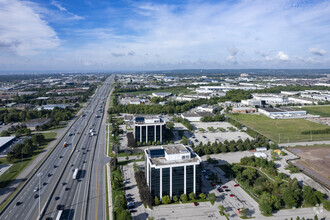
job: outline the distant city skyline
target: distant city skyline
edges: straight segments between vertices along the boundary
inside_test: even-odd
[[[0,0],[0,71],[142,71],[176,69],[222,69],[277,68],[316,69],[330,68],[330,5],[329,1],[287,0],[266,1],[262,0],[222,1],[209,0],[183,1],[119,1],[89,0],[80,1],[58,0],[32,0],[28,1],[12,0]]]

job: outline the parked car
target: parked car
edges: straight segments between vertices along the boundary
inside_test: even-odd
[[[234,187],[238,187],[239,185],[240,184],[235,184]]]
[[[194,206],[198,206],[198,203],[196,202],[194,202]]]
[[[40,189],[38,187],[35,187],[34,192],[36,192]]]
[[[222,186],[223,189],[229,188],[226,186]]]
[[[225,189],[226,192],[232,191],[229,189]]]
[[[235,195],[234,194],[230,194],[230,197],[235,197]]]

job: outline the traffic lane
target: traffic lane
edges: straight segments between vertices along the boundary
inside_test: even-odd
[[[71,188],[70,192],[71,191],[73,191],[72,186],[72,182],[69,180],[72,179],[72,173],[73,175],[72,169],[74,169],[74,164],[77,164],[80,159],[80,155],[79,155],[74,152],[72,157],[68,164],[68,165],[65,169],[62,179],[60,181],[60,185],[64,182],[68,181]],[[56,206],[57,206],[53,200],[48,207],[50,208],[45,211],[48,211],[49,213],[53,213],[56,212]],[[59,194],[63,188],[60,187],[62,186],[58,186],[53,196],[52,197],[56,196],[56,194]],[[84,142],[89,138],[85,136],[83,137],[82,137]],[[63,190],[62,192],[62,196],[65,192]],[[62,198],[61,202],[63,200]],[[49,198],[52,199],[54,198]],[[72,165],[73,163],[73,167]],[[66,188],[65,186],[64,188]],[[67,181],[64,181],[65,180]]]
[[[16,209],[14,210],[17,211],[21,212],[21,214],[17,214],[17,212],[15,212],[15,216],[13,217],[20,216],[25,217],[27,212],[31,211],[31,206],[30,201],[35,201],[34,197],[35,193],[34,194],[33,190],[36,186],[40,187],[38,186],[39,180],[38,178],[35,174],[30,181],[25,187],[27,187],[20,193],[23,193],[23,197],[20,195],[18,195],[12,204],[12,209]],[[49,162],[45,162],[43,166],[39,169],[41,173],[45,173],[54,162],[54,155],[52,155],[47,159],[51,161]],[[55,148],[53,152],[58,155],[59,149]],[[68,138],[69,137],[65,137],[60,143],[61,144],[68,140],[66,138]],[[23,202],[21,203],[19,208],[15,206],[17,202]],[[47,185],[42,187],[43,188],[48,188],[48,183]],[[25,202],[25,201],[29,201],[30,202]]]

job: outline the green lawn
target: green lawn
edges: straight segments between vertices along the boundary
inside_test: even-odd
[[[51,132],[47,133],[43,133],[45,137],[46,140],[44,145],[40,146],[38,150],[36,150],[32,156],[27,158],[19,159],[17,159],[11,162],[12,166],[4,173],[0,176],[0,188],[2,188],[8,185],[12,180],[16,178],[19,174],[38,154],[44,150],[44,149],[48,144],[50,142],[56,137],[57,133],[55,132]],[[1,163],[4,164],[9,164],[5,158],[1,158]]]
[[[295,108],[297,109],[301,109],[306,110],[308,114],[319,115],[323,117],[330,117],[330,106],[308,106],[310,107]]]
[[[232,117],[235,118],[243,124],[256,130],[267,137],[278,143],[298,142],[313,141],[326,140],[330,140],[329,134],[315,134],[311,136],[301,134],[302,131],[315,130],[323,129],[328,128],[328,126],[308,121],[304,119],[271,119],[266,116],[262,115],[236,114],[233,114]]]

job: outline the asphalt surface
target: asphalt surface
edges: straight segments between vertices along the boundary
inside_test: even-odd
[[[108,159],[104,156],[105,136],[103,116],[105,112],[104,105],[107,97],[110,91],[110,86],[115,76],[111,76],[105,82],[103,86],[99,87],[83,114],[71,127],[43,164],[40,167],[37,173],[41,173],[40,178],[40,188],[39,185],[39,178],[37,174],[31,177],[29,181],[1,214],[0,219],[39,219],[39,197],[40,203],[41,219],[56,219],[59,212],[56,207],[60,205],[63,210],[62,219],[105,219],[105,175],[104,166]],[[77,179],[73,179],[73,170],[77,168],[79,170]],[[93,130],[94,136],[91,135],[90,129]],[[65,141],[67,146],[62,147]],[[37,187],[39,188],[35,193],[34,190]]]

